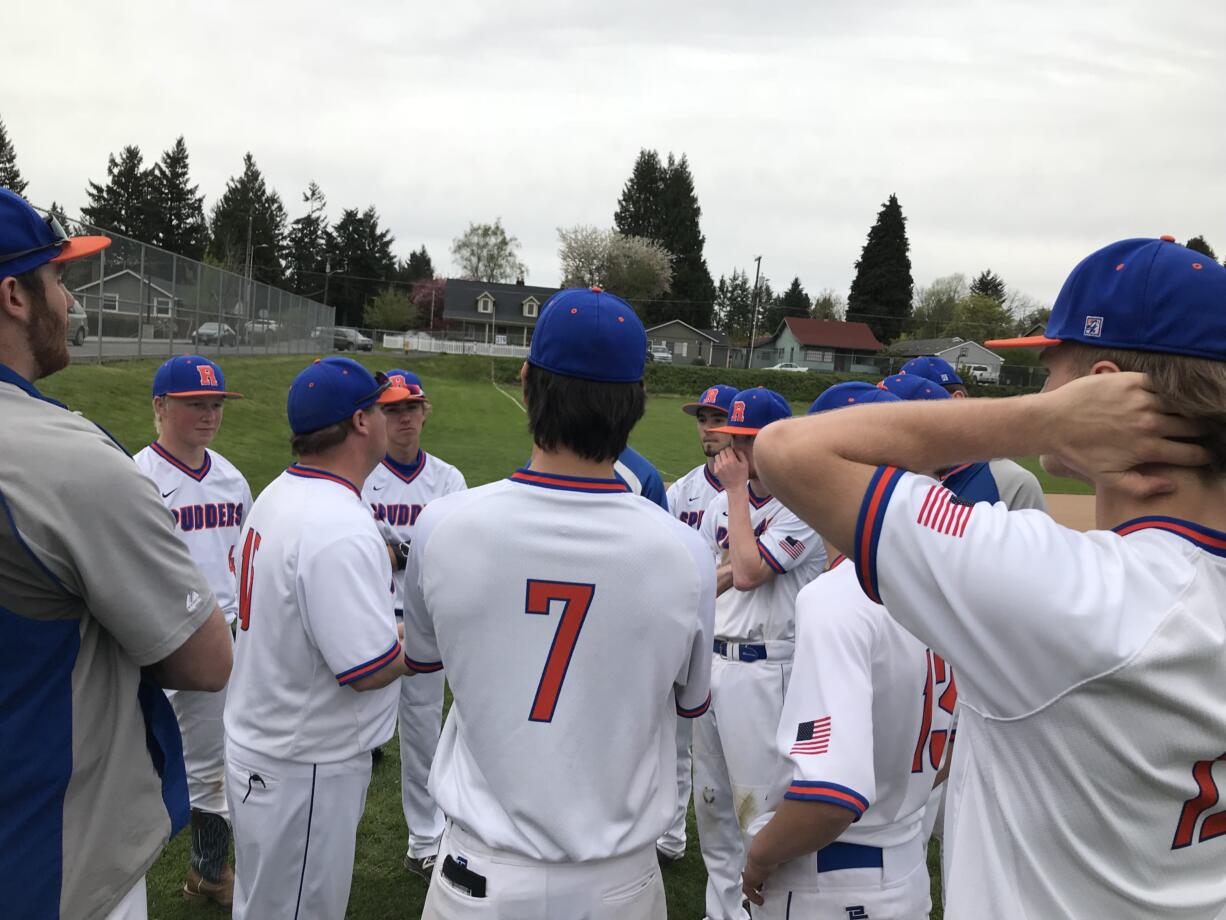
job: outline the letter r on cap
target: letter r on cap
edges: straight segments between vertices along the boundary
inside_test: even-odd
[[[744,422],[745,409],[745,405],[744,401],[734,401],[730,418],[730,422]]]
[[[196,365],[201,386],[217,387],[218,384],[215,373],[212,367],[207,365]]]

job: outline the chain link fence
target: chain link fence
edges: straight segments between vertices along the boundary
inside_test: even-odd
[[[335,309],[308,298],[78,221],[62,221],[68,233],[110,236],[112,245],[94,256],[66,263],[63,281],[76,300],[69,317],[68,337],[74,359],[107,359],[127,357],[163,357],[186,353],[213,355],[307,354],[331,352],[335,345]]]

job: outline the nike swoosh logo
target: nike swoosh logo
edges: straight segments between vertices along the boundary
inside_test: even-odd
[[[371,491],[377,491],[382,490],[383,486],[373,486]]]
[[[698,497],[692,497],[688,499],[688,502],[692,503],[698,500]]]
[[[177,491],[177,486],[176,489],[173,489],[168,492],[161,493],[163,498],[168,497],[173,494]]]

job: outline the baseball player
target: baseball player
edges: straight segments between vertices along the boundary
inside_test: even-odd
[[[371,751],[393,734],[398,689],[390,684],[407,672],[389,592],[392,570],[386,547],[358,487],[386,454],[386,421],[380,406],[409,398],[408,390],[381,383],[352,358],[329,357],[310,364],[291,383],[287,408],[296,462],[264,490],[246,518],[240,540],[238,577],[239,609],[235,664],[225,706],[227,796],[235,834],[236,866],[234,917],[264,920],[344,917],[350,889],[356,833],[371,773]]]
[[[969,394],[967,388],[953,366],[942,358],[935,356],[920,356],[906,362],[900,369],[900,374],[918,376],[940,385],[952,398],[968,398]]]
[[[663,479],[652,463],[628,445],[618,457],[614,465],[615,477],[626,483],[634,494],[641,495],[665,510],[669,510]]]
[[[969,400],[946,406],[906,405],[828,413],[785,426],[759,446],[762,474],[800,514],[852,549],[861,585],[891,616],[958,671],[960,750],[952,764],[944,849],[947,917],[1216,918],[1226,909],[1226,822],[1220,805],[1226,726],[1226,477],[1226,310],[1226,268],[1165,238],[1124,240],[1094,252],[1073,270],[1056,300],[1045,336],[989,343],[993,347],[1040,346],[1049,377],[1043,393],[1006,400]],[[1034,511],[963,502],[933,479],[899,471],[899,463],[935,469],[972,458],[1037,453],[1052,472],[1075,472],[1095,484],[1099,531],[1077,533]]]
[[[667,490],[666,497],[669,512],[683,523],[697,530],[700,526],[707,506],[722,489],[713,472],[714,458],[731,443],[731,436],[709,431],[726,423],[730,404],[737,391],[735,387],[716,383],[703,391],[696,402],[683,405],[682,410],[696,419],[700,445],[706,457],[705,462],[674,482]],[[672,824],[657,842],[657,853],[662,863],[678,862],[684,856],[686,845],[686,823],[692,787],[692,720],[679,717],[677,721],[677,807]]]
[[[399,368],[385,372],[391,385],[408,389],[412,398],[386,405],[388,454],[365,480],[362,492],[385,536],[389,536],[394,547],[410,544],[417,519],[430,500],[467,488],[461,471],[420,448],[421,434],[432,408],[416,374]],[[403,808],[409,837],[404,867],[428,881],[436,858],[445,819],[427,790],[427,780],[441,730],[444,695],[444,676],[442,671],[401,681],[398,713]],[[397,617],[403,617],[402,577],[397,573],[394,584],[394,606]],[[397,557],[400,563],[406,558],[402,552]]]
[[[708,874],[706,909],[710,920],[729,920],[745,916],[741,887],[747,830],[756,817],[773,808],[786,766],[776,750],[774,737],[791,668],[795,627],[795,603],[797,592],[823,570],[827,557],[820,537],[762,487],[754,461],[754,438],[767,426],[791,415],[791,408],[781,395],[761,387],[738,392],[731,402],[728,425],[710,430],[733,437],[733,444],[715,457],[715,474],[724,489],[709,505],[700,529],[711,551],[727,559],[718,567],[711,710],[695,724],[693,741],[695,806],[700,845]]]
[[[233,551],[247,510],[252,506],[252,495],[243,475],[221,455],[208,449],[221,425],[224,401],[241,395],[227,390],[221,367],[205,357],[185,355],[170,358],[155,371],[152,390],[157,439],[133,457],[138,468],[155,483],[164,504],[172,512],[177,532],[206,578],[231,629],[238,614]],[[181,731],[191,808],[191,855],[183,895],[192,900],[212,900],[223,906],[231,907],[234,875],[229,863],[230,832],[224,785],[224,741],[222,719],[226,694],[222,692],[167,691]]]
[[[944,754],[957,693],[952,670],[864,595],[852,566],[839,554],[828,571],[802,590],[797,597],[797,650],[778,731],[778,750],[791,761],[792,775],[781,803],[756,829],[744,873],[744,894],[755,903],[754,917],[800,917],[845,920],[850,916],[911,920],[929,915],[930,899],[922,816]],[[896,396],[863,383],[832,386],[816,400],[809,414],[870,402],[899,402]]]
[[[406,655],[413,670],[427,674],[445,666],[454,697],[430,777],[430,790],[448,818],[423,917],[430,918],[577,918],[631,920],[665,918],[664,892],[654,846],[675,812],[675,714],[699,716],[708,704],[715,579],[712,556],[694,531],[663,513],[614,476],[614,463],[644,409],[643,370],[647,336],[629,304],[598,289],[569,289],[556,293],[542,308],[522,377],[533,447],[531,465],[506,480],[434,500],[420,516],[411,549],[404,594]]]

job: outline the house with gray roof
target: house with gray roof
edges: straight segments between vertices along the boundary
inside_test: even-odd
[[[528,346],[542,304],[559,289],[526,285],[446,279],[443,316],[464,340],[495,344]]]
[[[941,358],[953,365],[959,372],[968,365],[981,365],[988,368],[991,376],[998,378],[1004,361],[1003,357],[976,342],[958,337],[901,341],[893,343],[889,348],[889,353],[905,358],[933,355]]]
[[[691,365],[698,364],[720,367],[729,366],[729,340],[726,334],[712,329],[699,329],[679,319],[675,319],[646,329],[650,346],[664,346],[673,357],[673,363]]]

